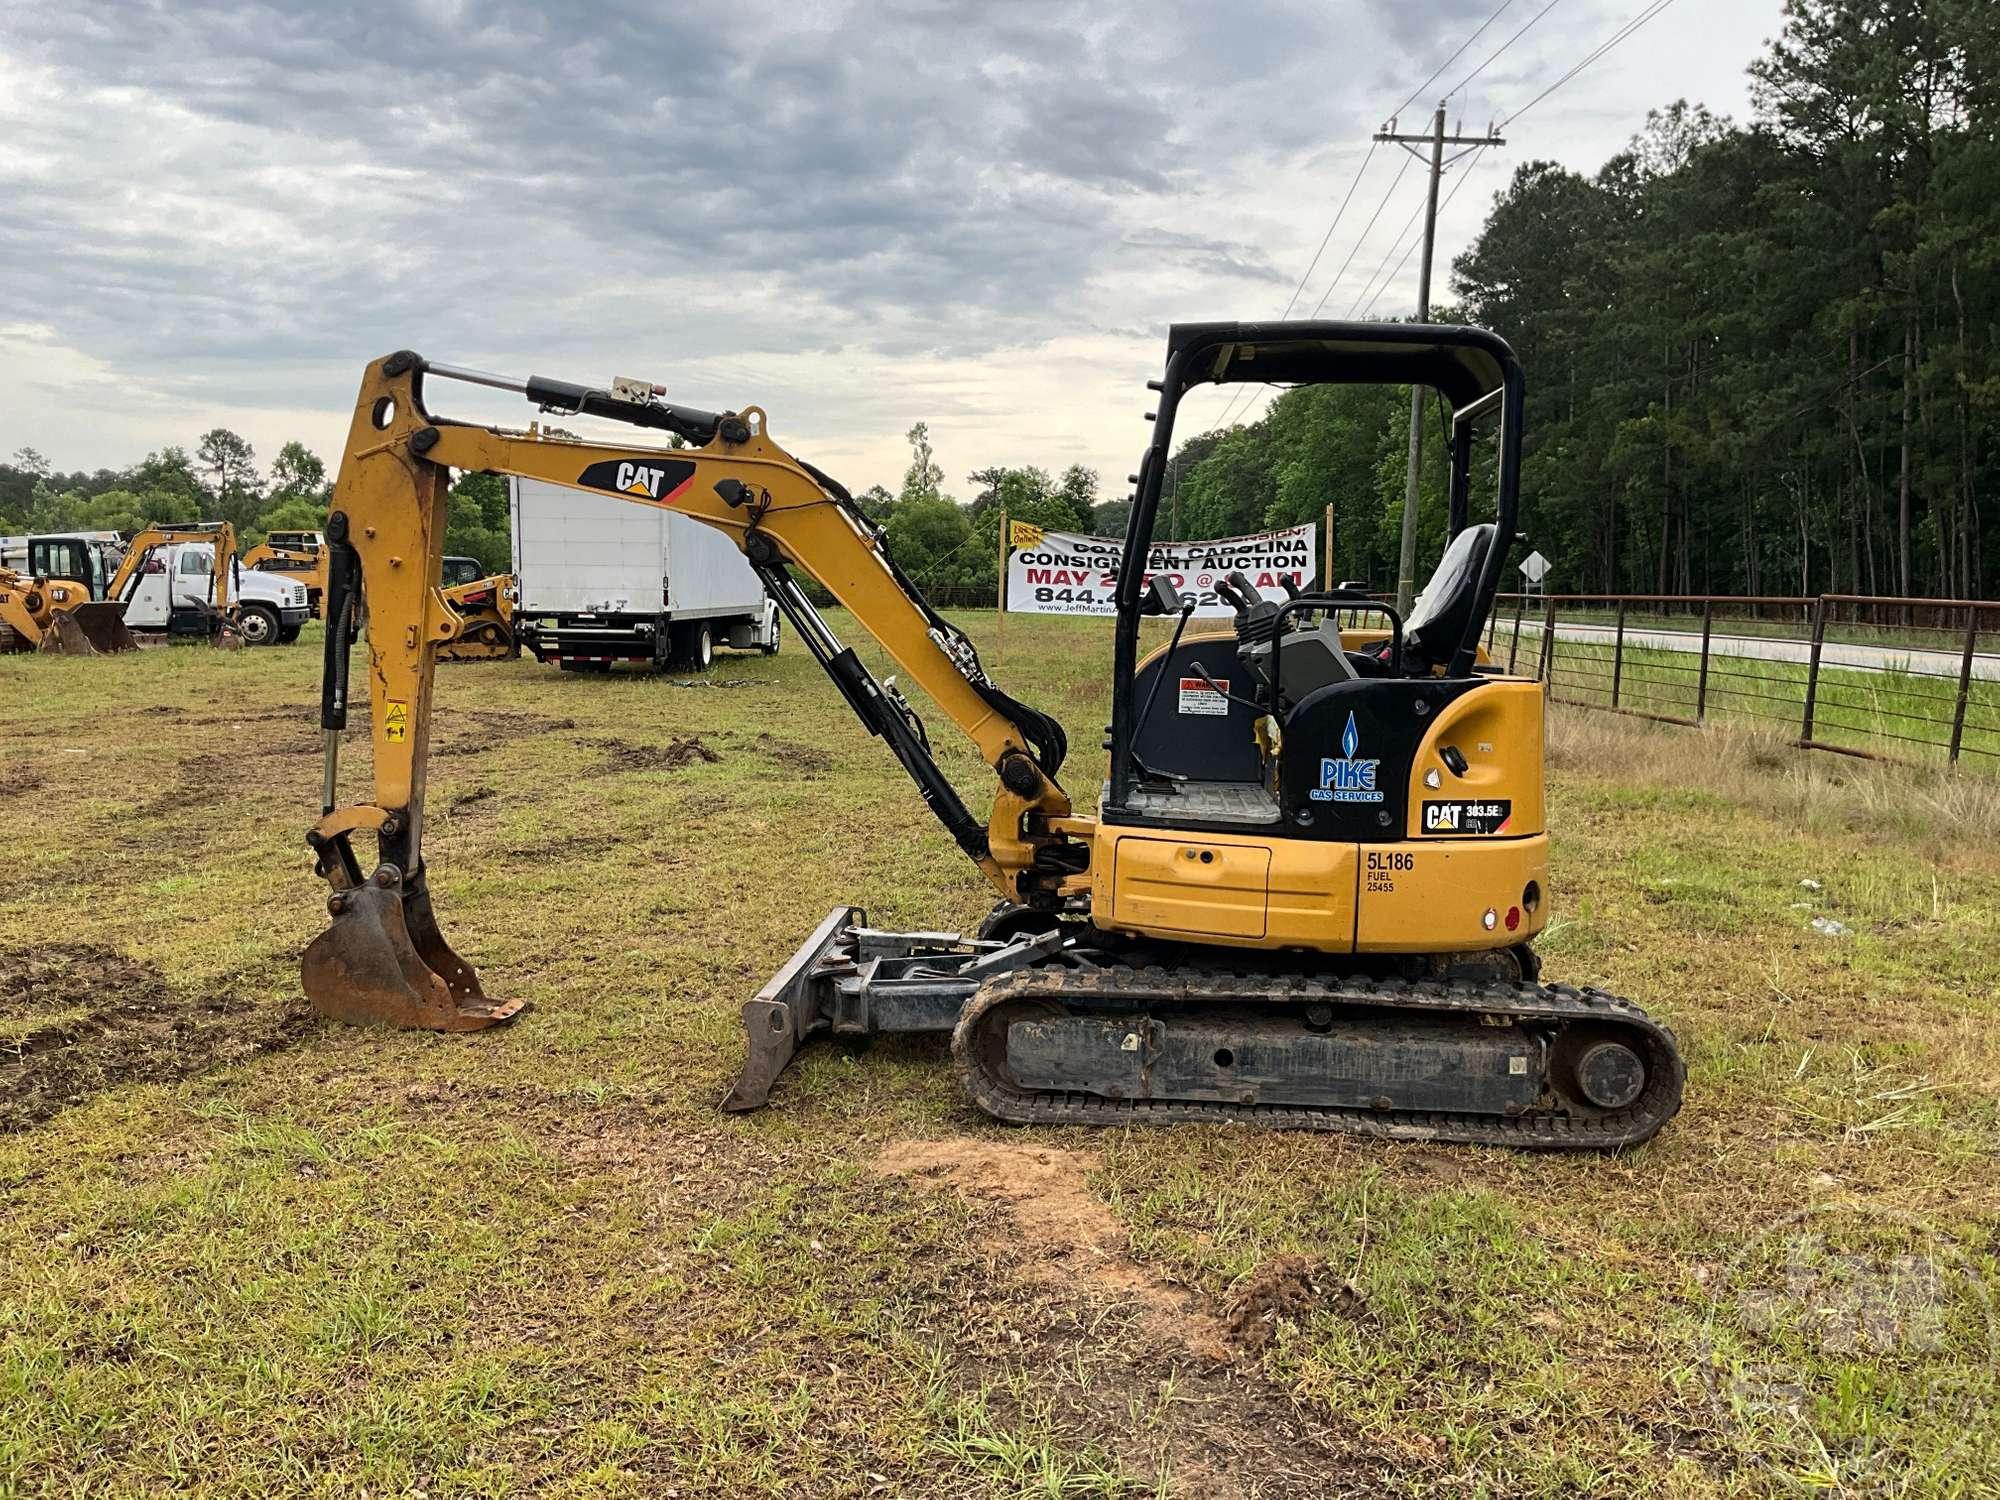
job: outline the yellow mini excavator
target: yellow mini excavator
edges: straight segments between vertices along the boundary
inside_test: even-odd
[[[994,684],[968,638],[919,596],[847,489],[774,442],[760,408],[716,414],[668,404],[648,381],[598,387],[489,375],[394,353],[366,371],[330,514],[323,816],[309,834],[333,919],[304,957],[305,992],[323,1014],[358,1022],[472,1031],[512,1017],[521,1002],[491,999],[436,925],[421,851],[435,655],[462,630],[438,583],[451,469],[521,476],[682,512],[727,532],[870,733],[882,738],[1001,902],[974,936],[873,930],[855,907],[837,907],[743,1011],[749,1053],[723,1107],[758,1108],[799,1046],[819,1036],[945,1032],[964,1091],[993,1117],[1017,1123],[1223,1122],[1537,1148],[1613,1148],[1649,1139],[1679,1107],[1685,1070],[1671,1034],[1623,998],[1540,982],[1533,942],[1550,913],[1541,687],[1486,663],[1478,648],[1516,522],[1524,381],[1514,354],[1489,332],[1446,326],[1298,322],[1174,326],[1118,573],[1080,581],[1116,603],[1107,775],[1095,817],[1077,814],[1058,780],[1067,747],[1062,727]],[[1180,400],[1197,383],[1389,383],[1433,389],[1451,412],[1450,544],[1408,618],[1362,593],[1232,577],[1151,575],[1144,569]],[[983,824],[939,769],[914,707],[837,640],[793,575],[816,578],[976,746],[996,778]],[[546,412],[602,418],[679,437],[683,450],[489,428],[432,417],[425,401],[447,379],[518,392]],[[348,704],[348,619],[364,597],[369,611],[373,800],[338,804],[338,750]],[[1185,634],[1199,592],[1234,613],[1229,636]],[[1140,625],[1148,613],[1173,619],[1172,640],[1140,660]],[[1474,469],[1493,475],[1494,520],[1468,517]],[[1475,428],[1497,426],[1497,452],[1475,465]],[[1340,630],[1363,614],[1383,630]]]
[[[243,552],[241,564],[255,571],[278,573],[306,584],[311,615],[318,619],[322,611],[327,569],[323,535],[319,532],[278,530],[268,533],[263,541]]]

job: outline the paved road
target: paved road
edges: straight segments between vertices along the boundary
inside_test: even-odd
[[[1827,640],[1822,647],[1822,664],[1866,670],[1904,671],[1955,679],[1961,667],[1961,651],[1883,647]],[[1711,636],[1711,651],[1715,654],[1806,664],[1810,659],[1810,641],[1716,633]],[[1628,623],[1624,634],[1628,644],[1651,649],[1700,653],[1701,633],[1636,627]],[[1614,644],[1617,634],[1615,626],[1565,622],[1559,619],[1555,627],[1558,639]],[[1971,673],[1978,680],[2000,681],[2000,653],[1975,653]],[[1539,636],[1540,622],[1525,620],[1522,625],[1522,637]],[[1512,622],[1502,621],[1503,635]]]

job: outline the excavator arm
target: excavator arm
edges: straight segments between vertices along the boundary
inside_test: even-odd
[[[451,469],[521,476],[684,514],[729,534],[868,730],[886,740],[930,807],[1004,898],[1026,905],[1052,905],[1058,884],[1080,871],[1088,854],[1060,825],[1072,808],[1056,779],[1066,746],[1057,723],[1008,697],[988,679],[968,639],[934,611],[895,566],[878,532],[839,485],[771,440],[761,409],[715,415],[664,404],[653,387],[620,381],[607,391],[539,378],[516,381],[435,364],[403,351],[371,364],[362,383],[328,521],[327,634],[321,717],[325,738],[323,815],[308,837],[330,886],[332,923],[305,956],[305,990],[318,1009],[340,1019],[449,1030],[477,1029],[513,1015],[520,1002],[492,1001],[442,936],[431,912],[421,842],[436,655],[463,627],[439,582]],[[971,741],[998,777],[990,815],[981,824],[933,760],[924,726],[893,684],[879,683],[815,610],[790,571],[796,567],[820,582]],[[689,448],[618,445],[459,423],[431,416],[424,403],[426,375],[518,391],[547,411],[598,416],[681,436]],[[351,626],[366,599],[374,798],[365,804],[338,805],[338,751],[348,712]],[[365,875],[354,835],[374,834],[377,860]]]

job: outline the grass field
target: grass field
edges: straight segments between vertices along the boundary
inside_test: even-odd
[[[1019,1133],[988,1125],[955,1095],[941,1046],[914,1042],[808,1052],[755,1117],[713,1111],[739,1058],[736,1008],[837,900],[888,926],[968,925],[990,904],[971,870],[803,653],[722,659],[706,678],[570,677],[525,661],[443,669],[428,851],[442,925],[494,991],[534,1002],[508,1029],[459,1039],[335,1029],[302,1012],[296,960],[325,917],[301,836],[317,807],[316,632],[296,649],[0,663],[0,1493],[661,1496],[1120,1496],[1990,1494],[2000,1491],[1993,1292],[2000,1258],[2000,777],[1893,770],[1786,751],[1755,735],[1659,728],[1574,709],[1551,720],[1556,917],[1543,945],[1550,977],[1618,989],[1675,1026],[1691,1064],[1686,1109],[1653,1144],[1624,1156],[1561,1158],[1214,1130]],[[1077,750],[1064,780],[1087,806],[1099,776],[1110,635],[1102,622],[970,616],[992,670],[1015,693],[1062,716]],[[983,767],[952,745],[946,766],[983,806]]]

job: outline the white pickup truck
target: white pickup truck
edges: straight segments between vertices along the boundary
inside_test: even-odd
[[[214,546],[204,542],[183,542],[155,548],[128,589],[124,621],[133,631],[163,631],[171,635],[206,631],[204,612],[212,593]],[[294,642],[311,614],[307,585],[287,575],[246,568],[235,558],[229,594],[236,607],[236,630],[246,647]]]

